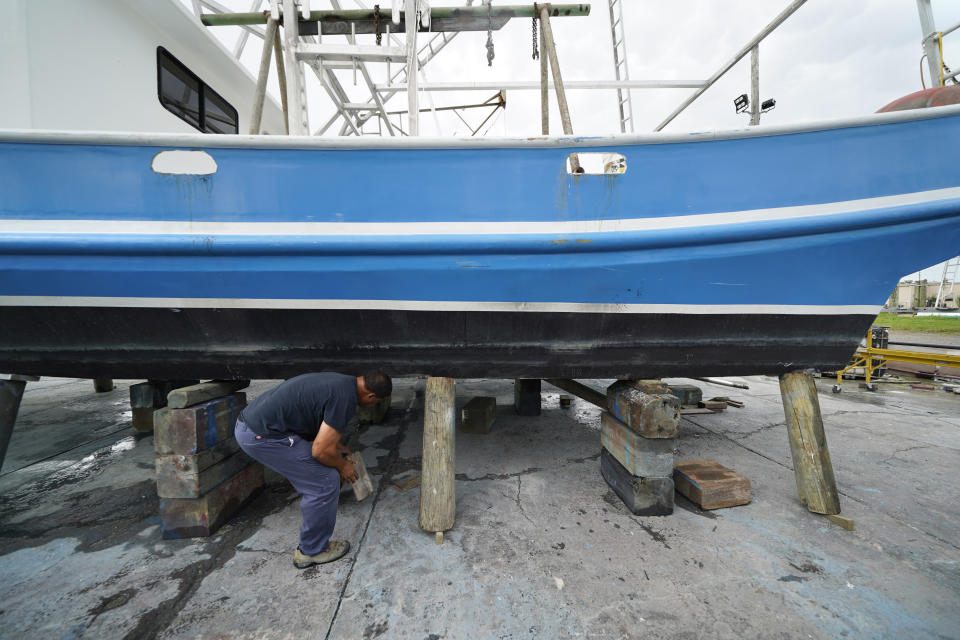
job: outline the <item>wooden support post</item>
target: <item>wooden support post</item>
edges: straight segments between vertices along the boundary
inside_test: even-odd
[[[550,12],[552,6],[548,3],[540,5],[540,25],[544,40],[546,51],[549,57],[563,129],[564,135],[573,135],[572,124],[561,73],[550,21]],[[583,173],[577,154],[571,154],[569,159],[571,172],[575,174]]]
[[[252,113],[249,130],[250,135],[259,135],[261,126],[263,109],[266,93],[266,88],[272,51],[278,28],[278,22],[271,17],[268,17],[261,55]]]
[[[541,90],[541,123],[543,136],[549,135],[549,67],[548,69],[549,59],[547,53],[546,34],[542,28],[540,31],[540,68]]]
[[[450,378],[431,377],[427,380],[425,398],[422,467],[421,477],[419,526],[425,531],[440,533],[453,527],[455,518],[455,381]],[[442,535],[438,535],[438,542],[442,541]]]
[[[111,391],[115,388],[114,384],[113,379],[109,378],[93,378],[94,391],[97,393],[103,393]]]
[[[824,430],[816,387],[812,374],[803,371],[785,374],[780,377],[780,385],[792,456],[799,499],[811,512],[831,515],[840,513],[839,499],[833,470]]]
[[[290,130],[289,125],[289,112],[287,98],[286,76],[279,31],[279,28],[275,33],[273,41],[275,65],[277,74],[286,134],[289,135]]]
[[[522,416],[538,416],[541,412],[541,379],[515,379],[514,407],[517,413]]]

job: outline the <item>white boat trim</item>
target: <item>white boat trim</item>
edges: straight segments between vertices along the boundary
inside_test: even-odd
[[[448,235],[569,235],[595,233],[615,233],[715,226],[819,217],[912,205],[926,204],[949,199],[960,199],[960,186],[926,191],[820,204],[678,216],[605,220],[453,222],[449,221],[427,222],[352,223],[348,222],[207,222],[185,221],[79,220],[28,220],[22,219],[0,220],[1,234],[88,235],[263,236],[413,236]]]
[[[695,304],[624,304],[557,302],[506,302],[378,300],[309,299],[178,298],[48,296],[0,296],[0,307],[104,307],[127,308],[163,308],[174,310],[186,308],[352,310],[514,312],[638,314],[731,315],[877,315],[881,309],[881,305],[829,305]]]
[[[366,149],[535,148],[539,147],[574,148],[659,144],[763,137],[933,119],[960,115],[960,104],[920,109],[870,114],[863,116],[784,125],[762,125],[728,130],[682,133],[665,132],[592,137],[544,136],[501,138],[405,137],[348,137],[326,138],[308,136],[214,135],[198,133],[183,134],[95,131],[64,131],[21,129],[0,130],[0,143],[80,144],[163,147],[217,148],[309,149],[343,150]]]

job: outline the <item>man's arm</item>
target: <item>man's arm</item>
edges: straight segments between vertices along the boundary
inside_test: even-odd
[[[359,478],[352,462],[341,456],[339,448],[340,436],[339,432],[323,422],[317,435],[312,444],[311,455],[320,463],[338,470],[342,480],[346,482],[354,482]]]

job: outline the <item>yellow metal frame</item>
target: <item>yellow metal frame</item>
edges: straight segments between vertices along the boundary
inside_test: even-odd
[[[853,356],[852,362],[846,367],[836,372],[838,385],[841,384],[843,374],[852,369],[864,367],[866,383],[870,383],[872,372],[877,369],[885,366],[889,360],[920,364],[960,367],[960,355],[953,355],[936,352],[928,352],[906,351],[876,348],[872,347],[872,335],[868,330],[866,342],[867,347],[858,347]]]

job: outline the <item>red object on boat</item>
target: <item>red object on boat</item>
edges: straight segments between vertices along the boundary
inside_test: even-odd
[[[950,86],[936,87],[915,92],[895,100],[878,110],[877,113],[897,111],[960,104],[960,85],[952,85]]]

